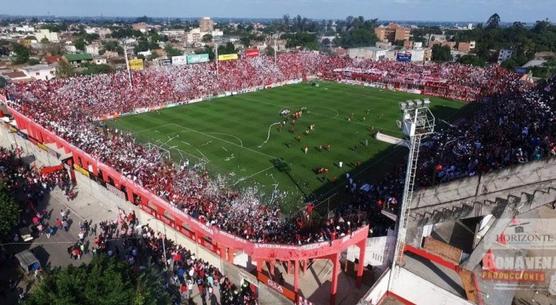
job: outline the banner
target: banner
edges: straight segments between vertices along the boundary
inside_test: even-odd
[[[172,65],[172,60],[170,59],[163,59],[159,60],[159,65],[162,66],[168,66]]]
[[[285,297],[294,302],[295,302],[296,298],[296,293],[293,291],[287,288],[282,286],[274,281],[270,278],[261,272],[257,272],[257,280],[262,283],[273,289],[284,296]]]
[[[76,163],[73,164],[75,170],[83,175],[87,177],[90,177],[90,175],[88,171],[81,167]]]
[[[55,172],[62,170],[64,168],[62,164],[58,164],[60,165],[52,166],[47,166],[43,167],[40,169],[40,173],[43,175],[48,175]]]
[[[244,56],[247,57],[256,57],[260,55],[260,53],[258,49],[246,49],[244,53]]]
[[[182,56],[172,56],[172,65],[186,65],[187,63],[187,57],[184,55],[180,55]]]
[[[402,52],[398,53],[397,52],[396,59],[399,62],[411,62],[412,54],[408,52],[406,53],[400,53]]]
[[[234,53],[232,54],[227,54],[219,55],[218,58],[219,61],[225,61],[236,60],[238,59],[238,55]]]
[[[144,69],[143,60],[138,58],[134,59],[129,60],[129,65],[131,70],[138,71],[140,71]]]
[[[209,54],[189,54],[191,55],[186,55],[187,63],[190,64],[201,63],[210,61],[209,60]]]

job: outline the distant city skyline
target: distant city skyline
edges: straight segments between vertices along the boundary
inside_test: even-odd
[[[27,15],[44,16],[48,15],[93,17],[97,16],[120,17],[148,16],[153,17],[187,17],[204,16],[240,18],[279,18],[286,13],[292,16],[299,15],[316,19],[342,19],[350,15],[387,20],[484,22],[494,13],[500,14],[502,23],[515,21],[530,22],[547,19],[556,22],[556,0],[392,0],[229,0],[193,2],[185,0],[101,0],[28,0],[26,1],[11,1],[3,5],[2,14],[13,15]]]

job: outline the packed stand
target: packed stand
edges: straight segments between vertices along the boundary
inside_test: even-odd
[[[357,196],[351,204],[337,211],[333,217],[316,224],[310,224],[312,212],[308,209],[291,219],[284,218],[277,206],[264,205],[255,194],[234,191],[210,178],[207,173],[184,165],[179,167],[165,162],[161,152],[136,144],[132,136],[120,132],[99,127],[98,119],[111,115],[131,112],[140,109],[152,109],[171,103],[182,103],[200,98],[205,98],[227,92],[238,92],[256,87],[260,88],[274,83],[307,78],[314,76],[339,80],[356,73],[370,73],[381,77],[378,81],[425,78],[431,81],[440,81],[451,86],[479,87],[484,94],[497,94],[511,91],[513,102],[506,106],[501,95],[483,103],[494,113],[482,113],[491,120],[505,107],[512,111],[527,109],[531,98],[523,95],[527,88],[514,74],[497,67],[477,68],[455,64],[450,65],[432,64],[428,65],[388,62],[356,61],[345,58],[331,57],[312,52],[279,54],[277,65],[272,58],[260,57],[220,63],[218,67],[213,63],[172,67],[159,67],[133,73],[133,88],[129,87],[127,75],[123,71],[110,74],[44,81],[12,85],[7,89],[13,107],[100,161],[116,169],[126,177],[194,217],[205,223],[254,242],[301,244],[331,240],[347,235],[377,217],[374,209],[396,209],[403,171],[387,177],[385,183],[371,186],[363,196]],[[509,117],[500,122],[476,120],[468,120],[459,123],[458,132],[449,130],[434,135],[438,139],[429,146],[440,145],[455,134],[462,136],[472,131],[481,132],[498,127],[499,133],[488,132],[476,136],[484,138],[481,147],[494,146],[499,137],[507,138],[506,124],[513,123]],[[438,179],[423,178],[423,180],[447,181],[449,177],[460,176],[453,171],[468,169],[460,159],[460,163],[447,164]],[[541,114],[534,111],[515,114],[523,116],[516,124],[539,119]],[[422,168],[438,163],[431,151]],[[539,132],[534,126],[529,126],[525,140]],[[367,210],[368,202],[376,202],[375,208]],[[351,184],[347,187],[355,193],[361,192]],[[451,158],[448,150],[442,158]],[[508,147],[499,147],[504,152]]]
[[[197,257],[190,251],[165,238],[164,234],[156,233],[147,225],[140,225],[134,212],[126,213],[120,210],[119,215],[116,220],[102,222],[95,226],[96,237],[94,239],[93,254],[103,253],[109,256],[126,260],[131,265],[139,266],[142,260],[154,262],[160,267],[168,271],[169,277],[168,283],[179,292],[179,298],[178,305],[191,300],[195,289],[204,304],[241,305],[257,305],[257,297],[251,288],[247,283],[239,287],[234,284],[216,268],[205,261]]]

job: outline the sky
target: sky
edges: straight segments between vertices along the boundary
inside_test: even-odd
[[[194,17],[198,16],[272,18],[287,14],[294,16],[298,14],[311,18],[342,19],[350,15],[385,20],[444,21],[472,21],[485,22],[492,13],[499,13],[502,22],[511,22],[515,21],[530,22],[547,18],[556,23],[556,0],[216,0],[85,0],[2,0],[3,4],[0,14],[17,15],[93,16],[134,16],[165,17]]]

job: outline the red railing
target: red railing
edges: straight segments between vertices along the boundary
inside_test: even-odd
[[[237,250],[241,250],[256,260],[280,260],[285,261],[321,258],[340,253],[351,246],[359,244],[368,237],[368,225],[360,228],[349,235],[330,242],[315,243],[300,246],[292,245],[254,243],[202,223],[152,193],[124,176],[109,166],[96,160],[85,152],[69,143],[12,108],[8,107],[20,130],[26,129],[28,135],[34,138],[41,144],[55,143],[58,148],[63,150],[67,153],[72,153],[73,162],[89,172],[90,174],[102,179],[105,183],[109,183],[119,190],[125,187],[127,200],[135,204],[173,228],[177,230],[213,252],[218,254],[223,258],[227,252],[228,261]]]

